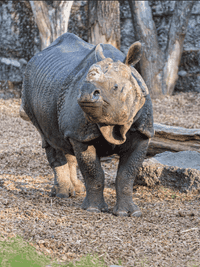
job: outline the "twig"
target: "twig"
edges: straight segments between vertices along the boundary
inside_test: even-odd
[[[7,81],[7,79],[2,86],[2,87],[6,85]]]
[[[180,232],[181,233],[190,232],[188,231],[198,230],[198,228],[190,228],[192,229],[188,229]]]
[[[119,240],[123,243],[123,240],[122,240],[116,236],[114,236],[115,238]]]
[[[100,219],[96,221],[94,222],[96,223],[102,221],[104,218],[104,217]]]

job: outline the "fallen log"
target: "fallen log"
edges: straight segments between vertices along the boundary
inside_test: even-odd
[[[200,129],[188,129],[181,127],[177,127],[165,125],[164,124],[154,123],[155,135],[151,140],[149,146],[147,154],[147,156],[153,156],[156,154],[161,153],[167,151],[175,152],[184,151],[196,151],[200,153]]]

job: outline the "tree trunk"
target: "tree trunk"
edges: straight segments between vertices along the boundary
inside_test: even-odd
[[[168,44],[166,52],[166,56],[165,65],[163,71],[163,93],[171,95],[173,92],[176,82],[178,78],[178,69],[180,62],[183,49],[183,45],[187,29],[189,18],[190,17],[194,1],[176,1],[175,8],[171,23],[170,28],[168,39]]]
[[[114,46],[119,49],[120,47],[120,17],[119,2],[117,1],[88,1],[88,19],[89,23],[88,30],[88,41],[93,44],[104,43],[112,44]]]
[[[51,36],[51,27],[48,11],[47,4],[43,1],[30,1],[30,3],[35,20],[38,27],[40,36],[41,44],[41,50],[42,50],[48,46],[49,46],[52,41]]]
[[[129,0],[129,4],[131,9],[132,18],[134,26],[137,39],[142,43],[143,52],[142,57],[140,61],[140,67],[142,76],[146,83],[150,93],[151,97],[154,98],[159,97],[162,93],[162,76],[163,62],[164,56],[162,51],[160,50],[157,39],[157,33],[155,25],[153,20],[151,8],[150,7],[148,1],[133,1]]]
[[[133,23],[137,39],[141,41],[143,45],[143,53],[142,58],[140,62],[141,73],[149,89],[152,98],[156,98],[163,94],[172,94],[175,86],[176,81],[178,77],[178,68],[180,61],[183,48],[183,44],[189,19],[194,1],[177,1],[175,5],[175,10],[172,17],[168,39],[168,43],[167,48],[164,54],[159,47],[157,39],[157,33],[153,19],[151,9],[148,1],[139,1],[129,0],[129,4],[131,9]]]
[[[52,34],[53,38],[52,36],[53,41],[63,34],[67,32],[69,19],[70,15],[71,8],[73,3],[73,1],[54,1],[53,4],[53,8],[49,9],[49,16],[51,24]]]
[[[54,1],[52,7],[48,6],[46,2],[42,1],[30,1],[31,7],[39,30],[41,42],[41,50],[49,46],[51,42],[52,42],[61,35],[67,32],[70,13],[73,2],[74,1]]]

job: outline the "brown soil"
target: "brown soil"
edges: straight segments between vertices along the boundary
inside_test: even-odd
[[[40,251],[58,258],[58,261],[75,260],[88,253],[97,255],[105,260],[106,264],[117,264],[120,259],[124,266],[200,266],[200,195],[180,193],[171,189],[162,187],[150,188],[135,185],[133,197],[143,212],[143,216],[139,218],[126,217],[122,218],[113,216],[112,211],[115,201],[114,180],[118,161],[114,158],[109,161],[102,162],[106,177],[105,199],[109,206],[109,213],[92,214],[80,209],[85,194],[79,194],[74,197],[64,200],[48,197],[53,181],[53,175],[45,157],[45,153],[41,147],[41,141],[38,133],[31,124],[22,120],[18,114],[20,99],[1,100],[0,104],[1,124],[0,136],[1,140],[0,150],[0,233],[6,237],[20,235]],[[200,128],[200,94],[192,93],[181,94],[159,100],[153,101],[155,122],[191,128]]]

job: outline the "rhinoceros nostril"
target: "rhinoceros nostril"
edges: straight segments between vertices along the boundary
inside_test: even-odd
[[[95,96],[99,96],[100,94],[100,90],[95,90],[93,94]]]

